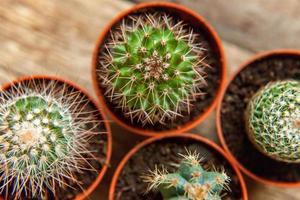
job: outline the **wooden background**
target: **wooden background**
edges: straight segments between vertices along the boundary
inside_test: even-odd
[[[123,0],[9,0],[0,0],[0,84],[7,82],[21,75],[42,74],[58,75],[76,82],[84,87],[95,97],[91,82],[90,67],[92,51],[99,33],[106,23],[122,10],[128,8],[135,3]],[[187,6],[198,12],[208,20],[215,28],[223,40],[229,65],[228,76],[243,62],[258,52],[278,48],[300,48],[300,1],[295,0],[178,0],[176,2]],[[112,121],[113,137],[113,155],[110,169],[102,183],[90,199],[95,200],[106,200],[110,180],[115,167],[123,155],[135,144],[143,138],[134,135],[119,127]],[[298,188],[287,189],[265,186],[247,179],[250,200],[295,200],[300,199],[300,192]],[[214,123],[215,113],[213,113],[206,121],[190,132],[200,134],[218,142]]]

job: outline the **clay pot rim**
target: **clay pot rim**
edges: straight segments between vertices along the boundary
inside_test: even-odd
[[[254,180],[263,184],[275,186],[279,187],[288,188],[299,187],[300,185],[300,181],[298,182],[289,182],[275,181],[268,179],[260,177],[249,170],[237,160],[237,158],[232,154],[227,145],[224,137],[223,134],[221,122],[221,111],[223,99],[229,86],[234,79],[235,79],[238,74],[251,64],[265,58],[273,56],[282,55],[300,56],[300,50],[290,49],[275,49],[277,50],[272,50],[259,53],[258,54],[251,57],[238,68],[229,79],[221,94],[217,107],[216,113],[216,117],[217,133],[221,144],[224,149],[228,154],[234,161],[241,170],[246,175]]]
[[[242,196],[243,200],[248,200],[248,197],[246,185],[241,173],[230,156],[220,147],[216,144],[210,140],[202,136],[194,134],[188,133],[184,133],[179,135],[175,133],[176,134],[172,133],[169,134],[161,135],[146,139],[135,146],[128,152],[126,154],[118,165],[114,173],[109,190],[109,200],[114,200],[114,195],[117,182],[120,175],[124,167],[130,158],[142,148],[150,144],[164,139],[173,138],[186,138],[188,139],[197,141],[212,148],[215,151],[221,155],[230,165],[237,176],[238,177],[242,193]]]
[[[163,134],[172,133],[180,134],[184,132],[193,128],[207,118],[216,106],[222,90],[225,86],[226,80],[226,75],[227,67],[225,53],[220,39],[216,32],[211,26],[204,18],[193,11],[183,6],[174,3],[168,2],[144,2],[136,5],[122,12],[110,21],[110,23],[105,26],[103,30],[98,37],[95,47],[93,51],[92,64],[92,68],[91,72],[94,89],[96,93],[101,105],[105,112],[109,114],[112,118],[115,121],[121,126],[130,131],[137,134],[145,136],[155,136]],[[201,26],[206,29],[211,38],[215,43],[214,45],[219,52],[220,56],[220,81],[213,100],[208,107],[205,108],[204,111],[191,121],[172,129],[157,131],[148,129],[144,129],[139,127],[135,127],[131,124],[127,123],[118,117],[108,106],[104,96],[102,90],[98,85],[96,69],[97,65],[98,49],[104,40],[105,41],[106,36],[114,25],[129,14],[141,9],[151,7],[162,7],[168,9],[174,9],[180,12],[186,13],[196,19]]]
[[[14,84],[24,81],[28,80],[37,79],[53,80],[62,82],[67,84],[79,91],[83,93],[95,107],[99,112],[101,116],[103,119],[104,126],[106,130],[107,134],[107,142],[106,157],[105,162],[99,173],[97,177],[88,188],[83,191],[76,196],[74,200],[82,200],[89,196],[96,188],[100,183],[106,172],[109,164],[110,162],[112,151],[112,136],[110,127],[106,115],[100,108],[100,107],[99,103],[92,98],[87,91],[87,90],[80,86],[74,82],[66,79],[59,76],[45,75],[32,75],[28,76],[22,76],[18,78],[17,78],[10,82],[2,85],[1,87],[1,91],[5,90]],[[0,200],[2,200],[1,197],[0,195]]]

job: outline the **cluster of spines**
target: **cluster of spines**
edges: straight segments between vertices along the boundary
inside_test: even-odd
[[[283,81],[271,82],[257,92],[249,102],[245,113],[247,133],[251,142],[256,146],[259,151],[272,158],[280,161],[289,162],[300,162],[300,81],[289,80]]]
[[[168,173],[164,168],[160,170],[156,167],[154,171],[150,171],[150,174],[142,177],[144,181],[149,184],[148,191],[158,189],[165,200],[221,200],[221,194],[223,190],[230,190],[229,185],[230,178],[226,174],[223,169],[219,173],[214,167],[212,171],[206,171],[201,165],[201,160],[199,154],[188,152],[187,155],[181,155],[182,159],[177,171],[173,173]]]
[[[52,193],[55,195],[58,188],[73,188],[72,184],[81,187],[80,180],[77,180],[76,174],[88,171],[97,171],[91,164],[91,160],[98,160],[89,146],[91,138],[100,133],[95,132],[95,127],[99,126],[101,122],[97,120],[95,111],[85,111],[85,108],[89,102],[88,98],[83,95],[82,92],[64,83],[58,81],[42,79],[38,80],[32,79],[13,84],[9,90],[2,90],[0,93],[0,165],[0,194],[4,194],[6,199],[21,199],[25,196],[27,198],[36,198],[45,199],[48,194]]]
[[[142,123],[143,125],[159,123],[164,124],[169,120],[173,121],[184,112],[189,113],[192,103],[200,95],[202,95],[201,89],[206,83],[204,69],[207,65],[204,61],[204,51],[199,42],[196,34],[181,21],[177,22],[171,17],[163,13],[145,13],[140,15],[127,17],[118,28],[111,31],[111,35],[109,40],[105,46],[105,51],[99,59],[100,67],[98,71],[99,80],[105,89],[105,96],[113,103],[125,113],[125,116]]]

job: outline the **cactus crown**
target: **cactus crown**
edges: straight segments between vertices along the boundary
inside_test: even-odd
[[[248,105],[246,113],[246,120],[247,132],[250,139],[259,150],[270,157],[279,161],[292,162],[300,162],[300,81],[280,81],[270,83],[261,89],[253,96]]]
[[[86,98],[82,96],[81,92],[70,88],[68,85],[59,83],[55,80],[48,82],[44,81],[37,83],[33,79],[28,82],[21,82],[14,85],[10,91],[0,91],[0,184],[0,193],[10,191],[9,195],[15,199],[21,199],[24,194],[28,197],[44,199],[49,191],[55,194],[56,188],[63,187],[70,187],[69,182],[79,184],[75,173],[81,173],[85,170],[95,170],[89,162],[96,159],[88,148],[89,142],[89,138],[96,134],[85,126],[93,121],[97,121],[91,116],[82,117],[82,113],[84,108],[88,102]]]
[[[111,30],[111,36],[109,41],[106,45],[106,52],[100,58],[101,69],[98,70],[98,75],[105,89],[105,94],[111,102],[112,102],[125,113],[125,116],[142,123],[142,125],[160,123],[164,124],[168,120],[172,120],[181,115],[182,111],[189,112],[191,104],[201,93],[200,88],[205,84],[204,75],[204,50],[197,41],[197,35],[181,21],[177,22],[171,17],[166,14],[156,13],[148,13],[137,16],[131,16],[124,19],[122,25],[115,30]]]
[[[150,175],[143,176],[144,182],[149,183],[149,190],[158,189],[162,195],[165,200],[218,200],[222,198],[220,196],[223,189],[229,190],[229,186],[228,186],[230,179],[222,169],[222,172],[217,172],[214,168],[214,171],[206,171],[201,165],[201,160],[199,154],[188,152],[187,155],[181,155],[182,159],[178,169],[175,173],[169,173],[164,169],[160,170],[156,167],[154,171],[150,171]]]

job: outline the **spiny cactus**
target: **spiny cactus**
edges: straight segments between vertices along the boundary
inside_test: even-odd
[[[0,91],[0,194],[6,194],[6,198],[11,199],[18,199],[31,198],[46,199],[47,194],[52,193],[55,195],[58,188],[66,188],[73,189],[71,185],[75,184],[81,187],[80,180],[77,180],[76,174],[83,173],[88,170],[96,171],[90,162],[97,159],[91,150],[89,150],[89,141],[94,135],[101,134],[95,132],[93,127],[86,127],[91,125],[98,126],[100,122],[97,122],[93,113],[88,113],[85,109],[89,101],[81,92],[64,83],[53,80],[36,80],[32,79],[14,84],[9,90]]]
[[[290,81],[285,81],[271,82],[257,92],[252,98],[249,103],[245,114],[246,118],[246,124],[248,136],[252,143],[256,146],[258,150],[272,158],[280,161],[289,162],[300,162],[300,82],[298,81],[288,80]]]
[[[160,13],[145,13],[137,16],[131,16],[124,19],[122,25],[111,31],[111,35],[105,51],[99,60],[101,67],[98,71],[98,75],[105,89],[105,95],[110,101],[124,112],[126,117],[142,123],[142,125],[159,123],[164,124],[169,120],[173,120],[179,116],[181,116],[183,111],[189,112],[192,103],[198,96],[203,94],[200,89],[206,84],[204,77],[204,69],[207,65],[204,61],[204,51],[192,29],[187,27],[182,21],[177,22],[171,17],[166,14]]]
[[[222,172],[212,171],[206,171],[201,165],[201,159],[199,159],[199,154],[195,153],[188,152],[187,156],[179,154],[183,157],[178,169],[175,173],[168,173],[165,169],[159,170],[157,167],[154,171],[150,171],[150,175],[144,176],[142,177],[144,181],[149,184],[149,190],[158,189],[160,192],[164,200],[219,200],[221,199],[220,195],[223,189],[229,190],[228,184],[230,179],[222,169]]]

